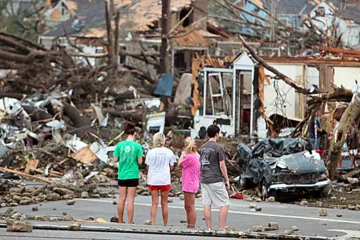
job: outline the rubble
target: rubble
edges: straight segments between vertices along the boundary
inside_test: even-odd
[[[263,226],[259,225],[257,226],[253,226],[252,229],[253,232],[263,232],[264,230]]]
[[[68,225],[68,230],[71,231],[80,231],[81,227],[81,224],[79,223],[72,223]]]
[[[113,216],[110,220],[110,222],[117,223],[119,222],[119,220],[117,216]]]
[[[262,208],[258,206],[256,206],[255,209],[255,211],[262,211]]]
[[[81,194],[81,198],[89,198],[89,193],[87,192],[82,192]]]
[[[7,227],[7,231],[10,232],[32,232],[33,228],[32,224],[30,222],[18,221],[7,219],[9,220],[6,220]]]
[[[67,203],[67,205],[74,205],[75,204],[75,200],[69,200],[65,203]]]
[[[273,230],[279,230],[279,223],[275,222],[270,222],[268,225],[268,227],[272,229]]]
[[[321,216],[327,216],[328,215],[327,210],[323,209],[320,209],[319,214]]]

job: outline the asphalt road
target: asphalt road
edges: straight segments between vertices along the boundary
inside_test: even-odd
[[[317,236],[321,236],[342,239],[346,239],[350,237],[360,237],[360,212],[354,211],[335,209],[327,209],[328,213],[328,217],[320,217],[319,212],[320,208],[296,206],[298,205],[274,203],[255,203],[262,208],[262,212],[254,212],[248,207],[251,203],[240,200],[231,200],[231,205],[228,218],[227,225],[233,227],[237,231],[246,231],[256,225],[261,225],[265,226],[270,222],[277,222],[281,225],[279,231],[273,231],[273,233],[281,233],[295,226],[300,230],[294,235]],[[116,205],[113,205],[113,199],[77,199],[75,205],[71,206],[66,205],[65,201],[42,203],[38,212],[32,212],[32,205],[28,206],[21,206],[14,208],[19,212],[31,215],[42,216],[62,216],[63,211],[77,219],[84,219],[90,216],[97,218],[102,218],[109,222],[111,217],[116,215]],[[121,233],[121,235],[114,233],[99,233],[75,232],[49,231],[34,230],[32,234],[7,233],[5,229],[0,229],[0,239],[56,239],[60,238],[67,239],[157,239],[169,239],[165,236],[153,235],[138,235]],[[169,203],[169,229],[185,228],[185,224],[179,222],[185,218],[185,213],[183,209],[183,202],[178,198],[172,198],[174,203]],[[149,220],[149,214],[151,203],[150,197],[138,196],[135,202],[135,224],[139,225],[143,225],[145,220]],[[205,229],[206,225],[202,215],[202,207],[201,203],[197,198],[196,207],[198,215],[197,224],[199,229]],[[213,208],[213,216],[214,228],[218,228],[218,210]],[[161,212],[159,207],[157,217],[157,224],[162,225]],[[50,222],[47,224],[59,224],[65,226],[69,223],[59,222]],[[97,223],[96,226],[111,226],[111,223],[103,224]],[[187,239],[188,237],[180,237],[171,236],[171,238],[178,239]],[[141,226],[143,228],[154,228],[151,226]],[[342,217],[337,217],[336,214],[342,214]],[[117,228],[122,225],[116,224]]]

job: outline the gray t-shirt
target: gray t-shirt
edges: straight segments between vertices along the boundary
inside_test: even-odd
[[[201,183],[210,184],[212,183],[223,182],[223,177],[220,168],[220,161],[226,159],[224,148],[220,145],[213,141],[207,141],[200,149],[201,172]]]

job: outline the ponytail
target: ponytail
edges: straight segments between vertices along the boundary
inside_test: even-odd
[[[187,137],[185,140],[185,147],[184,149],[186,153],[191,154],[195,154],[197,150],[197,147],[195,141],[192,137]]]

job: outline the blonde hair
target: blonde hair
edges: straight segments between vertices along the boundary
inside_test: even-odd
[[[166,138],[164,134],[160,132],[156,133],[153,137],[153,143],[155,147],[160,147],[164,145],[165,145]]]
[[[186,153],[190,153],[192,154],[196,153],[197,149],[197,147],[195,141],[192,137],[187,137],[185,140],[185,147],[184,149]]]

